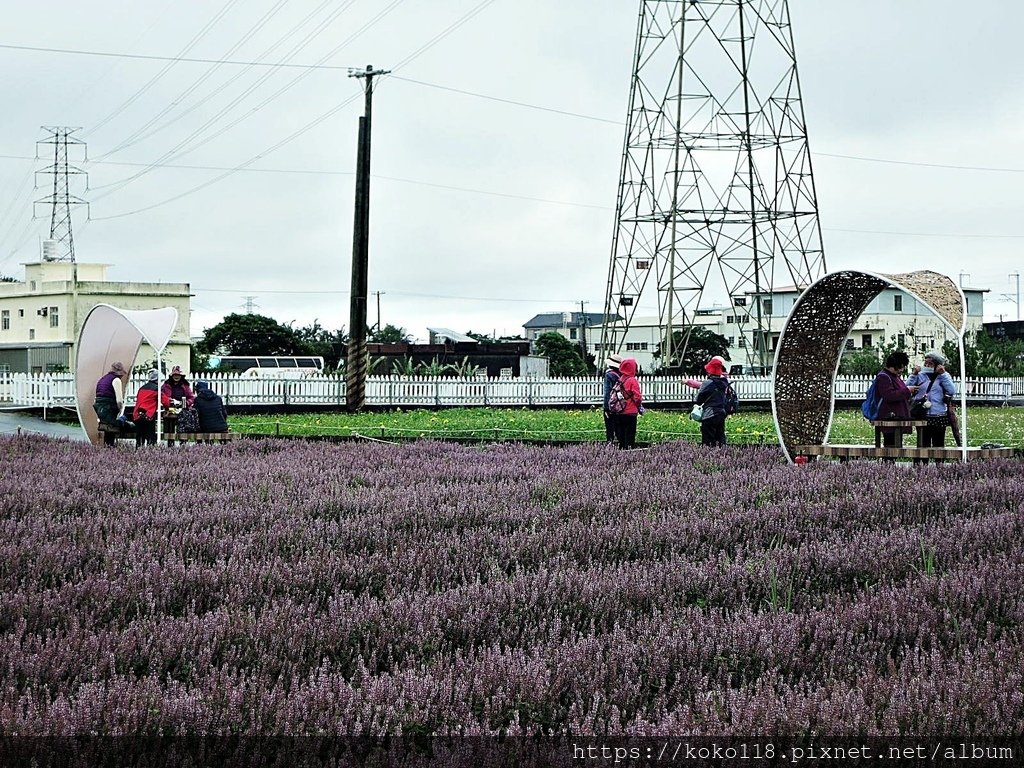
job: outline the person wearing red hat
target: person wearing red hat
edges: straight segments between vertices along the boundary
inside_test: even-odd
[[[726,416],[726,392],[729,386],[724,359],[719,356],[715,356],[703,367],[708,377],[700,386],[694,401],[703,407],[703,416],[700,422],[701,430],[701,442],[703,446],[726,446],[725,426]]]
[[[638,369],[637,360],[630,358],[626,358],[619,363],[619,380],[625,396],[625,406],[622,412],[615,418],[615,428],[620,448],[625,449],[635,448],[638,415],[643,412],[642,403],[642,391],[636,376]]]

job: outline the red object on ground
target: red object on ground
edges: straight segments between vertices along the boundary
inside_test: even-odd
[[[804,465],[808,463],[808,457],[806,456],[800,455],[795,457],[794,463],[798,465]]]

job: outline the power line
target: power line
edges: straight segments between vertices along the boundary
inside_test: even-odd
[[[970,166],[887,159],[821,152],[812,153],[817,156],[837,158],[866,162],[946,169],[992,172],[1024,173],[1024,169],[986,166]]]
[[[551,113],[620,126],[625,126],[622,121],[610,119],[564,110],[536,105],[523,102],[455,88],[399,76],[394,74],[392,78],[397,80],[427,87],[505,104]]]
[[[96,51],[77,49],[54,48],[5,44],[0,44],[0,49],[78,55],[183,63],[226,65],[231,66],[285,68],[321,70],[339,70],[344,71],[351,68],[337,65],[289,63],[279,62],[248,61],[229,59],[215,59],[178,56],[165,56]]]

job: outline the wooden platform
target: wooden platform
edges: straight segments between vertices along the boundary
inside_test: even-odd
[[[794,456],[799,455],[811,457],[833,457],[845,461],[852,458],[926,459],[937,460],[958,461],[962,460],[962,449],[957,447],[931,448],[897,447],[879,447],[867,445],[846,445],[828,444],[826,445],[813,445],[795,446],[792,452]],[[1012,458],[1015,450],[1011,447],[997,448],[988,448],[968,447],[967,452],[968,460],[999,458]]]

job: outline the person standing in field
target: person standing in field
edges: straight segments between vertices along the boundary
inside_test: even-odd
[[[897,351],[890,354],[885,361],[884,368],[876,374],[875,385],[876,396],[882,401],[878,416],[878,420],[888,420],[907,421],[911,420],[909,402],[918,389],[918,385],[905,383],[902,376],[909,364],[909,357],[904,351]],[[882,429],[883,447],[895,447],[897,433],[896,429]],[[908,435],[913,430],[908,426],[896,428]]]
[[[606,359],[606,370],[604,376],[603,399],[603,414],[606,436],[606,442],[611,443],[616,440],[615,420],[617,415],[609,412],[609,396],[613,387],[619,380],[619,367],[622,361],[621,356],[612,354]]]
[[[701,405],[703,410],[703,416],[700,422],[702,447],[726,446],[725,422],[727,417],[726,402],[726,393],[729,386],[724,359],[719,356],[713,356],[703,368],[709,377],[702,383],[691,380],[686,381],[689,386],[700,384],[695,399],[696,404]]]
[[[623,390],[625,401],[625,406],[622,412],[615,417],[615,431],[621,449],[631,449],[635,447],[638,416],[643,412],[641,388],[636,376],[638,368],[637,360],[630,358],[625,358],[619,364],[619,382]]]

